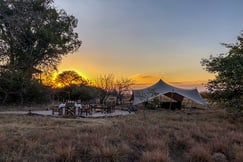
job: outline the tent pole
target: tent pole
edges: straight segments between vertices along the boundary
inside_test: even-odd
[[[173,94],[173,92],[171,92],[171,99],[169,108],[171,111],[172,106]]]
[[[193,101],[191,99],[191,108],[192,110]]]

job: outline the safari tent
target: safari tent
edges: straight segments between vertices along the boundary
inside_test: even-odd
[[[180,103],[182,102],[184,98],[187,98],[203,106],[207,106],[206,102],[204,101],[196,88],[194,89],[186,89],[178,88],[168,84],[161,80],[158,81],[158,82],[151,86],[146,88],[137,90],[133,90],[133,105],[136,105],[154,99],[154,98],[159,96],[164,95]]]

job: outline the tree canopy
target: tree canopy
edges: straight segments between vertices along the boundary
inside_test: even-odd
[[[0,57],[1,65],[4,65],[11,69],[18,70],[23,70],[24,72],[33,73],[33,68],[49,69],[52,68],[56,69],[57,64],[61,61],[62,56],[75,51],[81,46],[81,42],[78,38],[78,34],[74,32],[74,29],[77,25],[78,20],[73,16],[69,16],[64,10],[58,10],[52,5],[53,1],[51,0],[9,0],[7,1],[0,1],[0,50],[1,48]]]
[[[56,9],[53,4],[53,0],[0,0],[0,83],[0,99],[5,98],[1,101],[4,103],[9,98],[10,94],[18,94],[21,98],[21,103],[23,103],[25,97],[28,93],[28,90],[31,90],[30,85],[37,85],[32,83],[33,81],[33,76],[36,72],[40,73],[57,69],[57,66],[60,62],[63,56],[76,51],[80,46],[82,42],[78,39],[78,35],[74,30],[77,26],[78,20],[73,16],[68,14],[63,10]]]
[[[220,54],[217,56],[212,56],[212,55],[207,59],[202,59],[201,63],[205,68],[205,70],[211,73],[215,74],[215,79],[211,80],[207,83],[207,88],[211,94],[210,97],[211,100],[214,101],[228,105],[232,107],[242,108],[243,104],[243,33],[241,33],[237,38],[237,42],[234,44],[221,44],[223,45],[230,50],[226,53],[222,54]]]
[[[73,71],[69,70],[71,71],[63,71],[62,73],[58,74],[55,80],[54,81],[54,97],[55,99],[64,101],[67,100],[72,100],[76,101],[80,100],[85,102],[98,97],[98,95],[101,90],[101,89],[95,87],[90,85],[89,81],[85,79],[80,75],[77,72]]]
[[[75,84],[76,85],[86,85],[87,83],[87,82],[84,78],[74,71],[63,71],[62,73],[58,74],[58,75],[55,80],[55,84],[57,84],[57,86],[61,87],[65,87],[70,86]]]

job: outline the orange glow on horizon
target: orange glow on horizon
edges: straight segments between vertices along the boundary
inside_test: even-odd
[[[59,67],[60,71],[58,73],[68,70],[72,70],[76,72],[84,78],[92,82],[96,80],[99,75],[108,74],[114,74],[116,79],[123,78],[127,78],[132,80],[135,82],[134,89],[140,88],[144,88],[155,83],[160,79],[161,79],[170,84],[180,87],[187,87],[189,88],[202,87],[203,82],[205,84],[210,79],[214,78],[214,75],[210,74],[204,70],[196,62],[191,66],[176,63],[171,66],[171,64],[156,64],[156,66],[152,66],[149,64],[141,64],[144,65],[140,67],[140,63],[136,63],[136,65],[126,60],[125,64],[120,57],[118,61],[114,55],[107,57],[106,54],[101,52],[96,49],[88,49],[87,47],[83,47],[82,52],[80,51],[75,54],[65,57]]]
[[[179,87],[184,88],[198,88],[204,90],[203,84],[206,84],[208,80],[214,78],[214,75],[210,74],[202,69],[198,70],[197,68],[193,69],[190,68],[185,70],[175,69],[167,67],[163,68],[165,72],[151,73],[150,72],[134,74],[129,66],[125,66],[121,69],[116,69],[116,66],[112,64],[112,66],[108,64],[104,64],[104,62],[100,61],[98,63],[96,59],[91,59],[83,57],[81,60],[78,56],[82,54],[78,53],[75,55],[71,55],[65,58],[62,63],[59,67],[59,72],[55,74],[54,78],[60,73],[64,71],[71,70],[76,72],[85,79],[91,81],[89,82],[94,82],[97,76],[105,74],[114,74],[115,79],[123,78],[127,78],[133,80],[135,84],[132,89],[139,89],[147,87],[154,84],[160,79],[161,79],[169,84]],[[92,56],[90,51],[86,51],[86,56]],[[95,52],[97,51],[92,51]]]
[[[165,75],[159,74],[138,74],[127,77],[127,78],[133,80],[135,84],[131,87],[134,89],[140,89],[145,88],[154,84],[161,79],[169,84],[176,86],[180,88],[184,88],[189,89],[194,88],[198,88],[199,91],[205,91],[206,89],[204,85],[206,84],[209,79],[213,79],[214,78],[213,75],[209,75],[207,78],[198,80],[193,80],[194,78],[186,78],[189,80],[185,80],[178,78],[169,77]],[[65,70],[61,70],[58,72],[53,74],[53,76],[51,79],[51,86],[57,88],[61,88],[65,86],[60,83],[56,83],[55,80],[58,74],[62,73],[63,71],[67,71],[65,68]],[[96,78],[89,78],[88,75],[83,75],[86,73],[82,72],[78,71],[80,70],[70,69],[76,72],[86,80],[89,80],[90,83],[94,82]],[[116,78],[115,79],[115,80],[120,78],[118,77],[114,74]]]

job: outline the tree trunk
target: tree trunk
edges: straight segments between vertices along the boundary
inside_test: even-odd
[[[8,93],[6,92],[4,92],[5,95],[3,100],[2,103],[3,104],[5,104],[8,98]]]
[[[21,92],[19,93],[20,99],[20,105],[23,105],[24,103],[24,99],[23,92]]]

